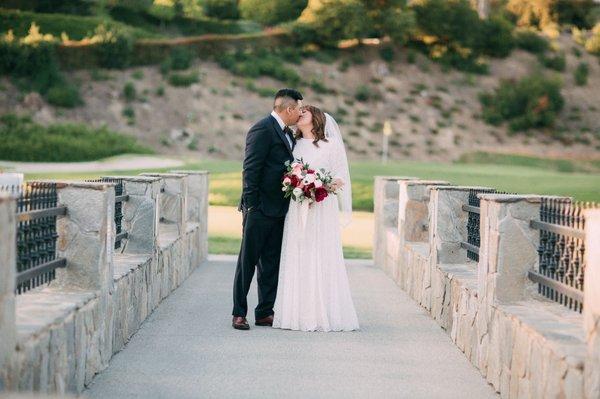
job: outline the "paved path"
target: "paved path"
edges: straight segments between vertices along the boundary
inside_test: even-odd
[[[92,398],[329,398],[491,398],[496,396],[477,371],[431,318],[378,269],[364,262],[347,262],[355,302],[361,325],[361,331],[346,333],[313,333],[293,332],[255,326],[247,332],[233,330],[230,326],[231,290],[234,263],[232,257],[212,257],[192,274],[180,288],[170,295],[148,319],[122,352],[115,355],[107,369],[96,377],[85,396]],[[251,296],[250,306],[256,305],[256,294]]]
[[[45,173],[90,172],[124,170],[151,169],[156,168],[173,168],[181,166],[185,164],[184,160],[154,156],[125,155],[121,155],[97,161],[83,162],[22,162],[0,161],[0,171],[4,170],[25,173]]]

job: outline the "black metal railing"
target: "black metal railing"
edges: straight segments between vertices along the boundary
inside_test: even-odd
[[[538,248],[539,260],[538,269],[529,272],[529,278],[538,284],[538,292],[544,296],[564,305],[570,309],[581,312],[583,308],[583,287],[585,272],[585,230],[585,219],[582,210],[599,206],[599,204],[575,202],[568,198],[550,198],[544,197],[540,209],[540,220],[531,220],[531,227],[540,230],[539,244]]]
[[[100,182],[115,183],[115,208],[114,212],[115,228],[115,248],[120,248],[123,240],[128,238],[128,232],[124,231],[122,227],[123,211],[123,202],[128,201],[130,195],[124,194],[123,182],[121,178],[116,178],[102,177],[102,178],[90,180],[86,180],[89,182]]]
[[[480,199],[478,198],[478,194],[487,193],[496,193],[496,190],[492,189],[469,189],[468,203],[462,206],[462,209],[468,213],[467,228],[467,241],[461,242],[461,247],[467,250],[467,255],[468,259],[478,262],[479,260],[480,236]]]
[[[17,261],[16,292],[20,294],[51,281],[55,279],[55,269],[66,266],[66,258],[56,258],[56,244],[58,236],[56,229],[56,220],[57,216],[66,214],[66,207],[58,205],[56,183],[44,182],[27,182],[17,186],[2,186],[0,190],[11,192],[17,197]]]

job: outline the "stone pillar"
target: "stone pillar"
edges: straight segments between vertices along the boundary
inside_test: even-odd
[[[162,180],[161,193],[159,203],[159,215],[161,223],[176,225],[179,236],[183,236],[186,230],[187,216],[187,200],[188,192],[187,175],[174,173],[142,173],[141,176],[160,177]]]
[[[534,269],[538,260],[539,231],[530,228],[530,220],[539,220],[539,215],[541,200],[541,196],[526,195],[480,194],[480,228],[481,242],[479,255],[478,276],[478,295],[488,305],[493,305],[500,302],[508,303],[525,299],[530,293],[535,291],[535,284],[528,279],[528,271]]]
[[[430,188],[430,206],[431,210],[430,215],[429,237],[431,262],[433,265],[442,264],[463,264],[468,262],[465,249],[461,248],[460,241],[467,241],[467,231],[468,213],[462,209],[462,206],[468,204],[468,199],[470,190],[492,190],[488,187],[448,186],[435,186]]]
[[[374,263],[380,267],[384,267],[386,255],[386,232],[388,228],[398,228],[398,201],[399,189],[398,182],[404,180],[415,180],[416,178],[410,177],[376,176],[374,184],[374,203],[375,225],[375,233],[373,239],[373,253]]]
[[[0,192],[0,393],[6,389],[8,375],[7,375],[10,358],[15,351],[16,339],[15,310],[15,296],[14,292],[15,288],[16,270],[16,230],[17,226],[16,217],[16,202],[14,197],[7,193]]]
[[[114,214],[115,196],[114,183],[57,182],[58,204],[67,207],[66,215],[57,217],[57,257],[66,259],[66,267],[56,269],[56,279],[49,284],[51,288],[66,291],[79,290],[96,291],[98,296],[98,307],[90,328],[97,341],[90,342],[93,362],[97,362],[94,366],[98,370],[106,368],[112,354],[112,310],[110,298],[114,290],[114,261],[115,229]]]
[[[585,232],[586,236],[585,241],[585,249],[586,265],[584,287],[584,328],[587,344],[587,353],[584,370],[585,372],[584,379],[585,397],[588,399],[596,399],[600,398],[600,209],[589,209],[584,211],[585,221]]]
[[[208,197],[209,193],[209,173],[206,171],[180,170],[176,170],[171,173],[184,174],[188,176],[187,218],[189,222],[195,223],[199,224],[200,233],[199,237],[200,241],[199,246],[202,259],[208,254],[208,209],[209,201]]]
[[[114,210],[115,196],[114,183],[57,182],[58,203],[67,207],[67,214],[57,218],[57,230],[58,234],[57,257],[67,258],[67,267],[58,269],[56,273],[56,280],[51,283],[52,287],[73,288],[106,292],[112,291],[113,283],[113,260],[115,236],[114,227]]]
[[[159,199],[162,183],[162,179],[158,177],[128,176],[105,176],[111,178],[118,178],[123,180],[123,193],[129,196],[129,200],[122,203],[122,211],[123,215],[122,224],[122,229],[128,233],[128,238],[123,241],[121,248],[116,250],[122,253],[139,254],[153,254],[158,246]]]
[[[450,183],[445,181],[425,180],[407,180],[399,182],[398,223],[401,243],[410,242],[427,242],[428,238],[429,214],[429,186],[440,186],[449,185]]]

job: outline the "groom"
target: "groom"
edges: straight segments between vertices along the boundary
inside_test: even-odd
[[[243,214],[243,237],[234,280],[233,300],[234,304],[232,325],[234,329],[249,330],[249,325],[246,318],[247,310],[247,296],[254,273],[257,267],[258,298],[259,302],[255,310],[255,325],[260,326],[271,326],[273,322],[273,308],[277,291],[280,257],[284,223],[290,200],[285,198],[281,188],[281,180],[285,170],[284,162],[293,160],[293,149],[295,142],[292,131],[289,126],[296,124],[302,112],[302,96],[298,91],[291,89],[281,89],[275,95],[273,110],[270,115],[256,123],[249,131],[246,138],[245,156],[243,166],[243,189],[239,209]]]

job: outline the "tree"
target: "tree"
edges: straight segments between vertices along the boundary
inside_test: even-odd
[[[288,0],[284,1],[276,0],[240,0],[239,7],[240,12],[243,18],[253,20],[262,24],[272,26],[284,22],[297,19],[305,8],[309,0]]]
[[[397,43],[402,43],[408,40],[409,33],[414,25],[414,17],[412,12],[404,8],[405,0],[311,0],[299,19],[301,23],[309,24],[322,42],[333,44],[340,40],[347,39],[362,39],[368,37],[379,37],[388,36]]]

